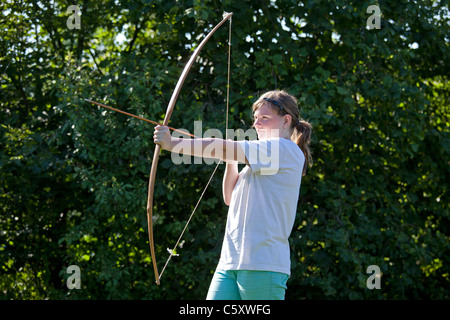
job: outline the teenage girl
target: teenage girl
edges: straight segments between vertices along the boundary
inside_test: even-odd
[[[287,281],[290,275],[290,252],[288,239],[294,224],[302,176],[311,162],[309,146],[312,128],[310,124],[300,118],[296,98],[284,91],[277,90],[264,93],[253,105],[254,125],[259,140],[251,141],[233,141],[214,138],[200,139],[182,139],[172,138],[166,126],[156,126],[153,140],[164,149],[171,151],[177,146],[176,150],[194,156],[216,158],[227,162],[223,181],[223,196],[225,204],[229,206],[226,228],[220,259],[209,288],[207,300],[261,300],[284,299]],[[247,165],[238,173],[238,163]]]

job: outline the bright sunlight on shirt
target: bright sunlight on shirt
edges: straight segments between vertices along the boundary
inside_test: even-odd
[[[282,138],[251,141],[240,141],[239,145],[243,149],[250,165],[244,167],[234,188],[228,214],[220,261],[217,268],[225,270],[254,270],[280,272],[290,275],[290,251],[288,239],[294,224],[305,157],[299,147],[292,141]]]

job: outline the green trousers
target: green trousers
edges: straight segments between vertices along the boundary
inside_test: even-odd
[[[290,277],[286,274],[277,272],[265,271],[239,270],[216,270],[212,279],[207,296],[206,300],[284,300],[287,280]]]

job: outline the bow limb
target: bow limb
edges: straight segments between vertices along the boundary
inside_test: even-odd
[[[160,283],[158,269],[156,261],[156,257],[155,253],[153,235],[153,218],[152,214],[153,210],[153,196],[154,186],[156,175],[156,170],[159,158],[160,151],[161,149],[160,145],[156,145],[154,152],[153,160],[149,180],[149,184],[147,204],[147,214],[148,228],[149,242],[151,254],[151,257],[155,274],[156,282],[158,286]]]
[[[157,286],[160,284],[160,275],[159,275],[156,261],[153,237],[153,203],[154,187],[159,156],[161,148],[159,145],[156,145],[150,174],[147,204],[147,210],[148,228],[150,248]],[[163,124],[164,126],[168,125],[172,113],[177,99],[188,73],[199,53],[206,43],[214,33],[221,26],[232,17],[232,13],[225,13],[221,22],[214,27],[205,37],[195,50],[185,67],[177,83],[174,91],[170,99]]]

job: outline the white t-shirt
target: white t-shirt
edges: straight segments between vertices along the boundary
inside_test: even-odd
[[[252,141],[240,141],[239,145],[245,152],[249,165],[244,167],[233,190],[227,220],[221,255],[217,268],[225,270],[254,270],[280,272],[290,275],[290,251],[288,239],[294,224],[305,157],[300,148],[293,141],[282,138]]]

